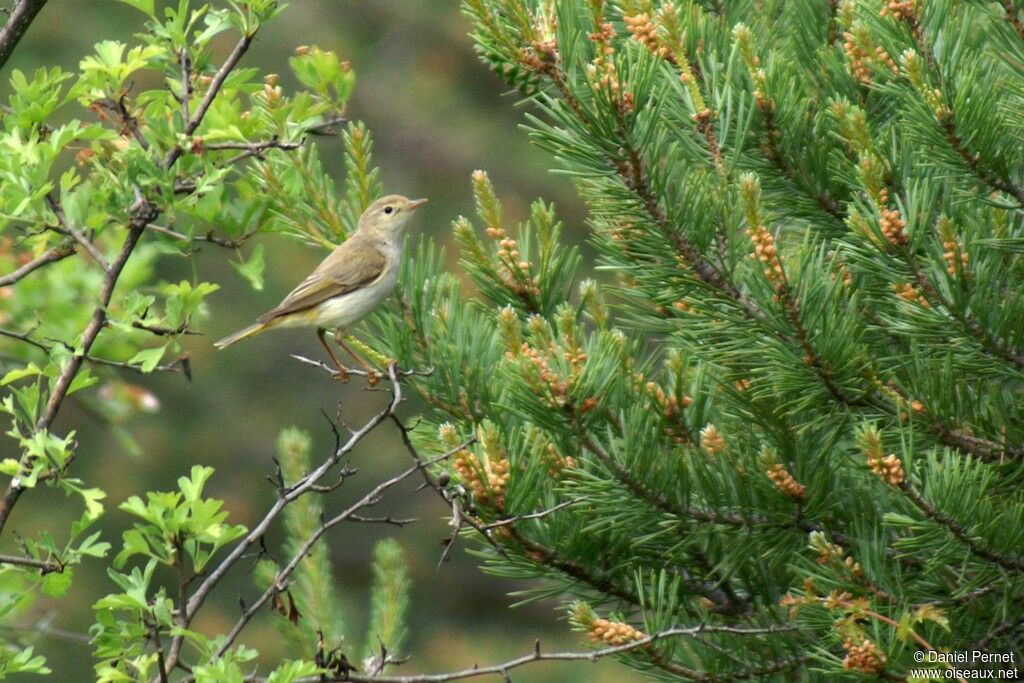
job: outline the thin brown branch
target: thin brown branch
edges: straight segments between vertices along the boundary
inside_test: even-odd
[[[36,16],[46,3],[46,0],[17,0],[4,26],[0,31],[0,69],[5,64]]]
[[[16,332],[6,329],[0,328],[0,336],[21,341],[29,344],[49,354],[51,347],[48,345],[31,338],[31,332]]]
[[[213,77],[206,93],[197,108],[193,117],[185,122],[184,134],[189,137],[197,130],[227,78],[250,47],[259,28],[255,28],[251,33],[242,36],[228,57]],[[165,168],[170,168],[185,151],[181,146],[174,146],[163,163]]]
[[[666,513],[679,518],[740,528],[748,528],[755,524],[766,524],[768,520],[757,515],[749,519],[737,514],[681,506],[663,495],[650,489],[637,480],[628,469],[619,463],[586,433],[580,438],[583,447],[597,457],[602,464],[609,469],[613,476],[634,495]]]
[[[137,119],[131,112],[126,102],[126,95],[122,94],[118,99],[104,98],[94,101],[94,105],[110,110],[117,116],[121,124],[120,135],[125,136],[129,134],[139,143],[143,150],[149,150],[149,143],[143,135]]]
[[[181,67],[181,110],[182,118],[186,125],[190,122],[190,99],[193,93],[191,78],[192,72],[192,67],[190,55],[187,48],[182,48],[179,53],[178,57]]]
[[[416,518],[395,518],[389,515],[382,517],[367,517],[353,514],[349,517],[349,521],[362,523],[391,525],[400,527],[420,521]]]
[[[73,352],[77,351],[75,347],[65,341],[59,341],[52,343],[44,342],[31,338],[31,332],[16,332],[0,328],[0,336],[18,340],[31,345],[50,355],[55,345],[59,345]],[[112,360],[87,354],[82,357],[84,361],[92,364],[118,368],[144,374],[146,373],[141,364]],[[170,363],[154,367],[152,372],[164,372],[177,371],[180,365],[180,371],[187,375],[189,371],[187,367],[187,356],[183,356]]]
[[[992,171],[986,168],[979,154],[971,150],[960,134],[956,126],[952,110],[947,110],[938,117],[938,123],[947,141],[955,152],[959,155],[968,169],[980,180],[991,188],[1010,195],[1015,198],[1018,203],[1019,207],[1024,207],[1024,187],[1007,177],[1001,177]]]
[[[237,239],[232,239],[220,237],[215,235],[211,232],[204,235],[189,236],[183,233],[176,231],[169,227],[152,224],[147,228],[154,232],[168,236],[181,241],[190,242],[205,242],[226,248],[235,249],[243,245],[245,241],[255,233],[253,232],[248,233]]]
[[[63,563],[55,560],[39,560],[29,557],[24,557],[5,555],[0,554],[0,564],[4,564],[34,568],[40,570],[40,574],[45,575],[51,573],[59,573],[63,571],[64,567]]]
[[[315,545],[328,530],[346,521],[367,521],[366,518],[360,518],[356,513],[364,508],[372,506],[379,502],[383,493],[424,468],[451,457],[459,449],[454,449],[423,463],[418,463],[402,472],[379,484],[342,512],[325,521],[309,536],[284,567],[278,571],[270,586],[250,605],[244,610],[242,615],[228,633],[215,655],[221,656],[229,649],[252,618],[261,608],[277,594],[286,589],[288,579],[298,566],[301,561],[311,553]],[[389,519],[373,521],[394,521]]]
[[[0,631],[38,635],[71,642],[88,645],[91,643],[92,637],[87,633],[82,633],[48,626],[44,622],[29,626],[21,626],[10,624],[0,624]]]
[[[194,117],[186,121],[185,134],[190,136],[198,128],[227,78],[247,51],[255,37],[258,27],[250,33],[243,35],[220,68],[213,77],[206,93],[197,108]]]
[[[789,163],[779,143],[782,137],[782,132],[779,128],[775,116],[776,105],[773,100],[765,99],[757,101],[758,109],[761,113],[765,129],[765,140],[762,146],[763,153],[789,181],[814,199],[821,209],[837,220],[842,221],[846,219],[846,213],[843,207],[825,190],[817,190],[804,173],[800,172]]]
[[[906,255],[908,262],[914,273],[916,281],[933,307],[937,305],[947,312],[949,317],[958,322],[972,335],[976,338],[985,351],[1015,366],[1019,369],[1024,369],[1024,353],[1013,347],[998,335],[990,332],[982,327],[981,323],[974,317],[968,313],[959,311],[952,301],[948,300],[932,282],[918,263],[913,253],[908,251]]]
[[[337,116],[325,120],[305,130],[309,135],[328,136],[333,136],[338,134],[339,130],[338,126],[348,123],[349,119],[343,116]]]
[[[316,360],[297,354],[289,354],[290,357],[306,365],[319,368],[331,375],[337,374],[337,368],[333,364],[329,365],[322,361]],[[398,377],[422,376],[426,377],[432,375],[433,369],[429,368],[424,370],[411,369],[409,370],[398,370]],[[358,376],[368,376],[367,371],[362,369],[345,367],[346,373]]]
[[[131,325],[133,328],[145,331],[157,336],[201,335],[201,333],[189,330],[187,321],[180,324],[176,327],[171,327],[152,325],[147,324],[140,321],[133,321]]]
[[[4,276],[0,276],[0,287],[13,285],[26,276],[36,270],[69,257],[75,253],[74,247],[69,244],[65,244],[51,248],[39,256],[26,263],[10,273]]]
[[[103,255],[86,235],[70,224],[61,206],[51,194],[47,194],[45,200],[50,209],[55,215],[63,231],[72,236],[101,268],[105,272],[110,271],[110,266]]]
[[[702,624],[692,627],[667,629],[625,644],[587,651],[543,653],[538,640],[530,654],[501,663],[482,667],[477,665],[463,670],[437,674],[417,674],[401,676],[362,676],[353,672],[343,677],[313,677],[297,679],[296,683],[314,683],[318,681],[350,681],[354,683],[443,683],[482,676],[504,676],[508,680],[508,671],[536,662],[547,661],[588,661],[595,662],[602,658],[639,650],[645,650],[655,642],[678,637],[696,637],[702,634],[715,633],[742,636],[755,636],[770,635],[794,631],[794,627],[759,627],[750,628]]]
[[[1024,625],[1024,614],[1015,614],[1000,623],[988,632],[983,638],[975,644],[971,646],[971,650],[979,650],[983,651],[988,650],[991,643],[1006,634],[1010,633]]]
[[[539,519],[571,506],[584,502],[586,498],[576,498],[564,501],[544,510],[526,514],[516,515],[487,524],[482,527],[486,530],[489,530],[531,519]]]
[[[234,150],[244,150],[256,155],[270,149],[274,149],[293,150],[298,148],[302,145],[302,141],[282,141],[275,138],[270,140],[257,142],[247,142],[241,141],[235,142],[203,143],[203,151]]]
[[[317,467],[294,484],[282,487],[278,498],[260,521],[237,543],[233,549],[206,577],[189,598],[186,604],[179,606],[182,615],[181,624],[187,628],[211,592],[231,569],[254,544],[258,543],[285,507],[314,488],[325,475],[367,435],[383,421],[393,416],[403,398],[399,372],[395,365],[390,365],[388,372],[392,387],[392,398],[387,407],[373,417],[359,429],[353,432],[348,440],[338,448]],[[184,642],[184,635],[178,635],[173,638],[167,657],[168,670],[172,670],[177,665]]]

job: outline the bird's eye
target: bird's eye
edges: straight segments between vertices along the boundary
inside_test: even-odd
[[[392,206],[388,206],[384,208],[384,213],[387,214],[391,214],[394,212],[394,208]]]

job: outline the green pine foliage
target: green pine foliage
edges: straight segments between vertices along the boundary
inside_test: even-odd
[[[1024,592],[1024,502],[1018,481],[1023,451],[1024,307],[1020,253],[1024,238],[1023,33],[1014,3],[850,1],[834,3],[467,0],[480,53],[509,84],[530,94],[529,129],[558,171],[572,177],[587,208],[601,278],[584,281],[577,253],[561,244],[553,208],[539,202],[521,226],[508,224],[485,173],[473,175],[479,223],[461,217],[453,225],[472,290],[443,272],[432,246],[423,246],[407,267],[398,307],[374,318],[378,336],[403,367],[433,367],[433,375],[415,380],[433,422],[419,424],[416,442],[437,453],[475,436],[446,469],[477,528],[491,524],[478,551],[490,572],[537,581],[521,598],[563,597],[574,623],[606,646],[687,624],[725,628],[693,639],[669,639],[620,655],[628,665],[660,679],[904,677],[922,649],[1020,651]]]
[[[281,587],[281,593],[275,605],[283,618],[274,621],[288,642],[291,654],[308,659],[314,658],[319,642],[330,648],[341,645],[344,639],[345,625],[336,582],[329,557],[329,548],[325,542],[316,545],[300,563],[287,584]],[[318,498],[306,496],[284,509],[283,515],[285,538],[282,549],[284,557],[291,558],[300,550],[302,543],[314,533],[324,515],[323,501]],[[286,484],[297,481],[311,469],[311,440],[309,434],[293,426],[282,431],[278,437],[277,450],[281,476]],[[261,590],[276,581],[279,568],[277,562],[267,559],[258,564],[258,576]]]
[[[405,625],[409,601],[409,581],[408,570],[401,547],[395,539],[386,539],[377,543],[374,549],[374,560],[372,565],[373,581],[370,598],[370,615],[363,661],[365,668],[371,671],[380,671],[384,665],[393,659],[399,659],[407,632]]]

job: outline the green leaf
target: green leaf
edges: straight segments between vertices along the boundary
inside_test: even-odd
[[[67,395],[70,395],[76,392],[88,388],[100,380],[87,368],[82,368],[72,381],[68,388]]]
[[[264,248],[262,244],[258,244],[254,248],[247,261],[231,262],[236,271],[245,278],[253,289],[259,291],[263,289],[265,264],[264,257]]]
[[[118,1],[133,7],[144,13],[152,18],[155,18],[155,11],[154,0],[118,0]]]
[[[65,567],[62,572],[52,572],[43,577],[41,586],[44,593],[51,597],[59,598],[63,596],[71,586],[73,577],[73,570],[69,567]]]
[[[34,363],[30,363],[23,368],[12,370],[5,374],[2,380],[0,380],[0,386],[4,386],[28,376],[36,376],[42,374],[42,370]]]
[[[168,345],[146,349],[140,351],[127,362],[140,365],[140,369],[146,373],[152,372],[157,366],[165,354]]]
[[[314,676],[322,671],[315,663],[301,660],[295,660],[282,663],[271,673],[267,679],[267,683],[291,683],[298,678]]]

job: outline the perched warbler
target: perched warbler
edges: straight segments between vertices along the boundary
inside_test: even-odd
[[[259,317],[255,323],[215,343],[216,347],[222,349],[248,337],[279,327],[316,327],[319,340],[337,368],[335,378],[347,382],[348,373],[325,341],[326,330],[335,330],[335,341],[367,370],[371,383],[375,382],[376,374],[343,340],[344,329],[363,319],[394,289],[401,263],[402,234],[414,210],[428,201],[424,199],[411,200],[399,195],[389,195],[377,200],[368,207],[360,217],[357,230],[331,254],[276,307]]]

